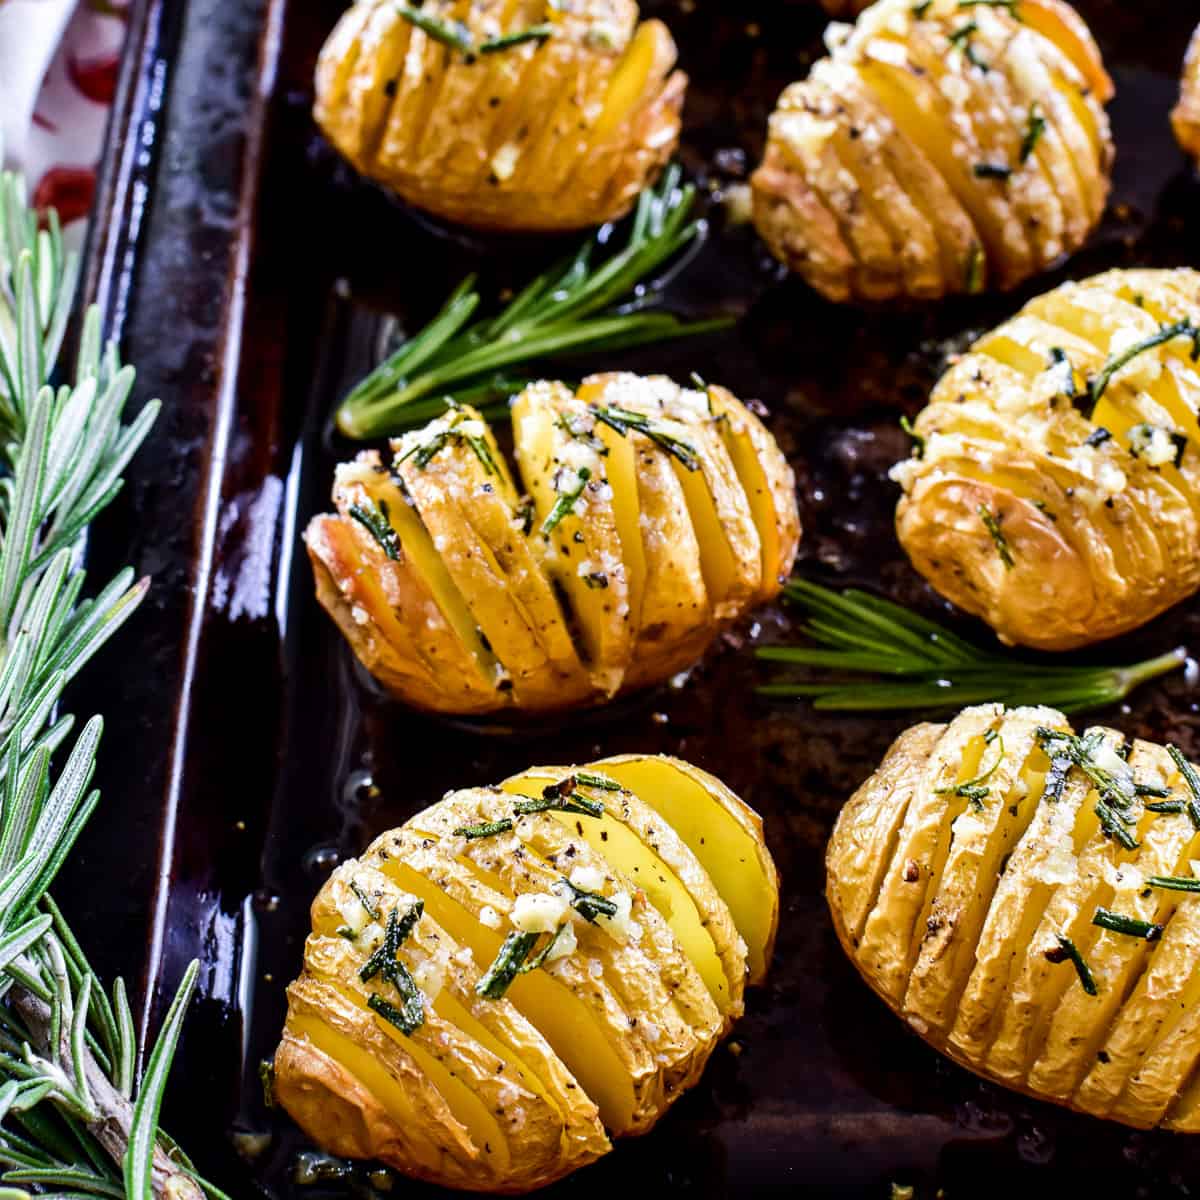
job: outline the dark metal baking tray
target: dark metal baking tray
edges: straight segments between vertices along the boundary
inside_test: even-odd
[[[309,118],[314,56],[342,6],[330,0],[136,0],[84,283],[139,375],[139,396],[162,395],[165,414],[90,550],[97,571],[126,560],[155,576],[151,599],[133,628],[77,691],[76,710],[95,705],[109,715],[101,768],[106,803],[61,889],[106,972],[142,973],[143,1020],[154,1026],[190,957],[205,964],[171,1087],[166,1122],[233,1196],[369,1195],[368,1173],[302,1186],[293,1177],[301,1137],[262,1102],[255,1065],[271,1052],[284,1014],[283,986],[298,968],[309,900],[334,862],[451,787],[493,781],[522,766],[632,750],[670,750],[715,771],[762,812],[784,879],[782,927],[770,985],[751,994],[736,1048],[718,1050],[703,1081],[650,1133],[552,1190],[560,1196],[887,1196],[891,1181],[916,1184],[919,1195],[1189,1196],[1200,1178],[1200,1149],[1193,1139],[1135,1132],[1062,1112],[980,1082],[920,1043],[867,991],[836,945],[823,902],[823,845],[839,806],[874,766],[905,719],[831,715],[758,702],[749,643],[786,638],[788,615],[771,609],[726,636],[685,682],[595,713],[519,730],[423,718],[383,698],[366,683],[314,599],[298,532],[325,503],[337,453],[326,422],[339,391],[369,364],[384,311],[416,324],[470,268],[492,289],[520,281],[564,244],[466,236],[417,217],[348,171],[322,143]],[[731,311],[743,317],[734,333],[582,365],[699,373],[764,401],[797,471],[805,535],[798,569],[814,579],[867,585],[984,636],[985,630],[954,617],[908,568],[890,529],[895,493],[885,469],[908,450],[896,417],[918,410],[946,355],[1041,288],[1115,264],[1200,264],[1200,192],[1165,124],[1186,39],[1200,6],[1175,0],[1079,0],[1118,83],[1112,114],[1119,151],[1114,201],[1101,232],[1065,269],[1016,293],[891,312],[831,307],[779,272],[747,228],[726,229],[717,205],[710,240],[670,297],[683,312]],[[773,99],[820,51],[820,10],[788,0],[648,0],[643,9],[670,21],[691,79],[681,157],[692,177],[719,190],[756,161]],[[1200,750],[1196,701],[1181,675],[1144,689],[1111,718],[1125,729]],[[1105,651],[1116,661],[1200,637],[1200,606],[1191,602]],[[431,1190],[396,1180],[392,1194],[431,1195]]]

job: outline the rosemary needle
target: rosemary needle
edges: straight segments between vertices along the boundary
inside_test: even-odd
[[[1122,699],[1141,683],[1182,667],[1188,655],[1183,647],[1129,666],[1082,665],[1028,660],[983,649],[906,608],[855,589],[838,591],[797,579],[785,587],[784,598],[805,610],[808,618],[800,628],[813,645],[761,647],[755,653],[763,661],[830,674],[760,686],[759,693],[774,698],[808,697],[818,709],[871,711],[956,707],[992,701],[1013,705],[1042,703],[1069,713],[1102,707]]]
[[[679,167],[671,166],[658,186],[642,192],[623,249],[608,251],[617,240],[617,227],[607,224],[590,237],[575,254],[536,277],[495,316],[475,317],[482,300],[472,275],[462,281],[430,323],[392,353],[347,394],[337,411],[337,425],[346,436],[363,439],[399,432],[443,413],[449,399],[472,403],[490,417],[528,380],[519,373],[538,361],[569,353],[611,351],[719,330],[733,324],[730,317],[687,322],[659,307],[667,279],[655,272],[673,260],[668,276],[684,265],[708,234],[705,220],[690,217],[696,195],[693,185],[682,185]]]

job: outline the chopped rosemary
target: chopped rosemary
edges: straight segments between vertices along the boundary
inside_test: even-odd
[[[1148,886],[1159,889],[1195,893],[1200,893],[1200,878],[1196,877],[1162,876],[1150,876],[1145,881]]]
[[[1182,814],[1188,811],[1183,801],[1176,800],[1145,802],[1144,807],[1146,811],[1162,814]]]
[[[364,909],[372,919],[378,921],[381,915],[380,910],[372,904],[369,897],[359,884],[355,880],[351,880],[349,884],[349,888],[359,901]]]
[[[504,818],[497,821],[470,826],[459,827],[454,830],[454,835],[470,839],[476,839],[485,838],[511,831],[515,825],[510,818]]]
[[[998,749],[995,759],[987,770],[982,771],[973,778],[956,785],[935,789],[935,794],[950,795],[967,799],[977,809],[982,809],[982,802],[989,794],[989,789],[986,785],[987,780],[992,776],[1003,761],[1005,754],[1003,738],[993,729],[989,729],[984,736],[985,746],[989,746],[994,742],[998,743]]]
[[[1161,799],[1169,797],[1171,793],[1168,787],[1135,782],[1134,789],[1136,795],[1142,797],[1148,796]]]
[[[503,997],[533,949],[539,936],[536,932],[513,932],[508,934],[495,958],[476,985],[475,992],[482,997],[495,1000]]]
[[[1057,963],[1070,960],[1074,966],[1084,992],[1091,997],[1098,994],[1097,986],[1090,970],[1078,949],[1070,938],[1057,933],[1058,948],[1046,951],[1045,956],[1050,962]]]
[[[899,421],[900,426],[913,442],[913,457],[919,460],[923,459],[926,447],[926,438],[917,432],[912,422],[906,414],[902,414]]]
[[[623,791],[622,787],[617,781],[599,773],[577,771],[572,775],[578,784],[607,791]]]
[[[559,495],[553,507],[541,525],[541,533],[547,536],[570,513],[574,511],[575,505],[582,495],[591,477],[591,470],[585,466],[579,468],[575,485]]]
[[[986,505],[980,504],[978,508],[978,513],[983,524],[994,544],[998,555],[1006,570],[1012,569],[1015,563],[1009,544],[1001,528],[1000,517],[993,513]]]
[[[1008,180],[1012,174],[1012,169],[1006,165],[982,161],[973,164],[973,173],[975,177],[981,179]]]
[[[1023,164],[1030,158],[1044,134],[1046,129],[1046,120],[1037,101],[1033,101],[1030,107],[1027,123],[1022,139],[1019,156],[1019,161]]]
[[[400,1009],[390,1003],[377,993],[370,993],[367,1001],[368,1007],[406,1035],[410,1035],[424,1023],[424,1007],[422,1001],[419,1019],[406,1005]]]
[[[1200,775],[1177,747],[1168,743],[1167,750],[1183,777],[1189,794],[1186,800],[1186,811],[1194,828],[1200,831]]]
[[[596,418],[626,437],[630,428],[642,434],[676,459],[689,471],[695,471],[700,467],[695,448],[687,442],[670,434],[652,422],[651,418],[646,415],[611,406],[607,407],[593,406]]]
[[[612,900],[598,893],[591,892],[578,888],[564,876],[560,881],[570,891],[572,907],[590,923],[595,923],[598,916],[613,917],[617,912],[617,906]]]
[[[393,973],[406,970],[396,960],[397,953],[423,915],[424,902],[419,899],[405,913],[403,917],[399,916],[397,909],[393,908],[389,913],[383,942],[366,961],[359,972],[360,981],[367,982],[379,973],[391,982]]]
[[[554,35],[554,27],[549,23],[542,23],[522,30],[489,39],[480,43],[477,50],[481,54],[489,54],[532,41],[543,43]]]
[[[367,529],[389,560],[400,561],[402,557],[402,546],[399,536],[390,524],[386,501],[381,500],[377,509],[374,505],[366,507],[355,504],[350,507],[349,515]]]
[[[992,7],[1005,9],[1017,20],[1021,20],[1017,7],[1020,0],[958,0],[957,8],[962,9],[974,7]]]
[[[978,242],[972,244],[968,256],[965,273],[965,289],[968,294],[977,294],[982,291],[984,283],[984,276],[985,258],[983,248]]]
[[[1039,745],[1050,755],[1056,753],[1065,754],[1087,777],[1099,796],[1094,808],[1104,831],[1126,849],[1132,850],[1138,847],[1130,827],[1136,823],[1134,804],[1136,792],[1131,772],[1109,770],[1097,763],[1096,754],[1102,743],[1101,735],[1096,732],[1080,737],[1063,731],[1037,727],[1036,734]]]
[[[519,815],[525,815],[548,811],[558,811],[597,818],[605,816],[605,809],[602,802],[577,794],[576,785],[579,780],[578,774],[572,774],[557,783],[545,787],[541,798],[526,798],[514,804],[514,812]]]
[[[911,11],[917,19],[923,19],[926,15],[932,4],[932,0],[921,0],[918,3],[914,4]]]
[[[1110,430],[1103,426],[1099,426],[1085,439],[1083,444],[1090,447],[1096,447],[1112,439],[1112,435]]]
[[[784,599],[802,609],[806,619],[798,625],[799,631],[817,645],[767,646],[756,649],[757,658],[790,668],[833,673],[831,677],[769,684],[758,688],[760,694],[780,698],[811,697],[818,709],[866,711],[960,708],[970,704],[995,701],[1009,705],[1044,704],[1072,713],[1116,703],[1144,682],[1184,666],[1188,653],[1183,647],[1130,666],[1064,664],[1052,655],[1031,659],[980,648],[945,627],[896,604],[855,589],[835,590],[795,578],[784,590]]]
[[[433,39],[466,55],[473,54],[474,46],[470,32],[465,25],[458,21],[447,22],[421,10],[404,5],[398,5],[397,10],[400,16],[424,32]]]
[[[354,929],[347,925],[341,925],[336,930],[337,935],[342,937],[347,940],[352,942],[356,940],[358,935]]]
[[[1092,921],[1093,925],[1115,932],[1153,942],[1161,938],[1164,928],[1162,924],[1151,923],[1140,919],[1117,913],[1105,907],[1098,907]]]
[[[472,319],[482,300],[471,275],[457,287],[431,322],[391,353],[345,396],[336,415],[340,430],[351,438],[366,439],[414,427],[445,411],[447,397],[474,402],[489,417],[507,412],[506,400],[529,380],[525,373],[542,360],[586,351],[600,353],[722,330],[734,323],[729,317],[687,322],[661,309],[665,285],[706,241],[707,221],[692,218],[696,188],[681,183],[681,171],[675,164],[665,171],[659,186],[642,191],[634,216],[626,226],[605,225],[584,242],[576,253],[535,278],[496,315]],[[629,231],[623,248],[615,234],[618,227]]]
[[[985,72],[989,69],[988,64],[978,56],[971,39],[978,30],[978,24],[973,19],[947,36],[952,49],[960,50],[966,59],[973,65]]]
[[[1113,376],[1134,358],[1143,353],[1180,337],[1189,337],[1192,341],[1192,361],[1200,360],[1200,327],[1185,319],[1169,325],[1164,325],[1155,333],[1114,355],[1110,355],[1098,374],[1089,381],[1088,388],[1089,397],[1093,405],[1102,397]]]
[[[566,928],[566,924],[562,924],[557,927],[544,946],[530,959],[519,968],[519,973],[524,974],[540,968],[544,963]]]
[[[1156,433],[1160,431],[1166,434],[1174,449],[1172,464],[1176,469],[1180,466],[1188,444],[1187,436],[1178,431],[1155,426],[1147,422],[1143,422],[1131,427],[1127,434],[1130,452],[1133,457],[1140,457],[1146,454],[1153,446]]]

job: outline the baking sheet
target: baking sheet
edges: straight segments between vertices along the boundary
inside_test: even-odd
[[[905,719],[830,715],[757,701],[751,644],[788,638],[788,614],[770,608],[727,635],[685,681],[598,711],[521,728],[420,717],[376,693],[315,603],[298,532],[327,502],[333,463],[347,452],[327,431],[336,397],[372,363],[383,313],[416,327],[468,270],[479,270],[486,290],[517,284],[573,242],[474,238],[415,216],[351,173],[317,137],[309,115],[312,62],[341,4],[142,0],[134,10],[86,285],[140,373],[140,394],[162,394],[168,408],[119,508],[92,546],[97,567],[127,559],[156,577],[149,608],[82,697],[111,713],[101,760],[108,816],[93,831],[66,883],[103,971],[143,969],[146,1022],[154,1023],[189,958],[203,956],[201,994],[185,1033],[165,1120],[233,1196],[383,1195],[387,1179],[310,1160],[296,1183],[300,1135],[261,1102],[256,1063],[271,1053],[284,1013],[283,985],[298,971],[309,901],[334,863],[452,787],[492,782],[532,762],[564,762],[633,750],[675,752],[715,772],[762,812],[784,880],[782,925],[770,984],[750,994],[745,1022],[659,1127],[546,1194],[724,1197],[782,1194],[885,1197],[892,1182],[917,1184],[919,1197],[1070,1194],[1188,1196],[1200,1163],[1189,1139],[1137,1133],[1056,1110],[977,1081],[919,1042],[873,997],[837,948],[821,894],[823,845],[839,806],[878,761]],[[908,567],[890,529],[896,491],[885,470],[908,450],[896,418],[919,409],[947,354],[1059,279],[1119,265],[1200,263],[1200,193],[1165,125],[1187,34],[1200,15],[1194,2],[1080,0],[1118,84],[1111,112],[1119,151],[1113,206],[1094,242],[1064,269],[1012,294],[895,312],[832,307],[780,272],[747,228],[728,229],[718,202],[708,244],[670,293],[681,312],[732,311],[743,318],[735,333],[576,365],[697,373],[765,403],[798,475],[804,534],[798,570],[823,582],[863,584],[939,617],[949,612]],[[783,0],[658,0],[642,8],[669,21],[691,79],[681,157],[692,176],[719,193],[756,163],[773,99],[821,51],[819,10]],[[1196,699],[1180,675],[1141,690],[1112,720],[1130,733],[1171,739],[1198,756]],[[1191,602],[1104,652],[1118,662],[1200,639],[1200,607]],[[391,1194],[434,1196],[434,1190],[396,1180]]]

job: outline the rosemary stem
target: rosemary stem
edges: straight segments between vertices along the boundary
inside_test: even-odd
[[[1125,694],[1144,683],[1152,679],[1176,670],[1186,662],[1188,655],[1187,647],[1179,646],[1170,651],[1146,661],[1115,669],[1113,673],[1116,686]]]
[[[130,1138],[133,1118],[133,1104],[115,1088],[89,1048],[85,1049],[83,1058],[86,1082],[97,1114],[94,1120],[86,1122],[87,1129],[118,1167],[123,1162]],[[59,1046],[51,1047],[52,1014],[50,1005],[18,985],[9,992],[11,1002],[34,1039],[35,1048],[53,1061],[64,1064],[72,1063],[69,1029],[64,1026],[59,1033]],[[204,1200],[204,1192],[190,1175],[180,1170],[160,1140],[154,1146],[152,1175],[154,1194],[167,1200]]]

